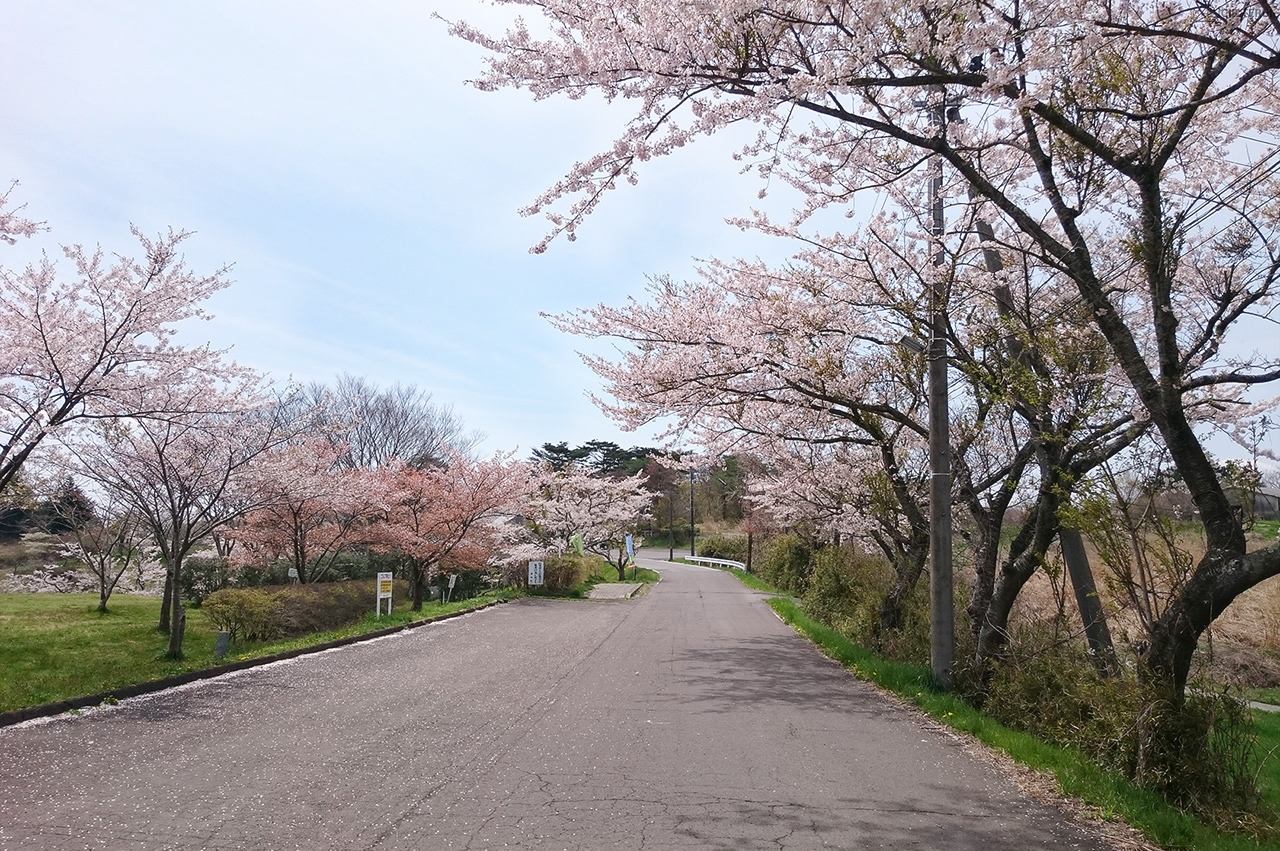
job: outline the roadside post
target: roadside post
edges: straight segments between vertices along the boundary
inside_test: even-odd
[[[634,579],[635,562],[634,539],[632,534],[628,533],[625,537],[625,548],[628,559],[633,569],[633,577]],[[624,569],[624,579],[625,577],[625,567]]]
[[[386,615],[392,614],[392,598],[393,576],[392,572],[381,572],[377,574],[377,616],[382,617],[382,601],[386,599]]]

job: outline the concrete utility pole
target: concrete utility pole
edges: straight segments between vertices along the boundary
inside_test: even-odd
[[[669,522],[668,526],[669,544],[669,561],[674,562],[674,503],[676,496],[676,486],[673,478],[672,488],[669,497],[668,505],[669,509]]]
[[[689,504],[690,530],[690,557],[696,556],[695,548],[696,534],[695,530],[694,499],[694,483],[696,479],[696,472],[690,469],[690,500]]]
[[[933,263],[938,270],[931,288],[930,338],[928,353],[929,444],[931,477],[930,488],[930,589],[931,611],[931,669],[934,680],[944,688],[950,686],[954,657],[954,605],[951,516],[951,462],[949,442],[948,353],[946,340],[948,286],[940,268],[945,264],[945,256],[941,242],[945,232],[945,217],[942,194],[943,162],[941,155],[935,155],[930,190],[932,233],[939,242]],[[948,107],[945,90],[941,90],[938,102],[931,108],[931,121],[939,137],[945,135]]]

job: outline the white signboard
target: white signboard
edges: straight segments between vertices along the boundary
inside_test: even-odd
[[[452,591],[455,587],[457,579],[457,574],[452,574],[449,576],[448,587]]]
[[[382,601],[386,599],[386,613],[391,615],[392,605],[392,598],[393,576],[392,572],[380,572],[377,576],[377,607],[378,615],[381,616],[382,612]]]
[[[531,586],[544,584],[544,561],[530,561],[528,565],[528,584]]]

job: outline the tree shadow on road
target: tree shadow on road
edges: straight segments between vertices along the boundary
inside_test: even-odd
[[[886,716],[900,711],[842,667],[817,653],[811,646],[799,640],[754,637],[720,642],[715,649],[689,649],[673,660],[681,700],[692,711],[720,712],[731,707],[777,705],[804,710],[870,713],[875,716]]]

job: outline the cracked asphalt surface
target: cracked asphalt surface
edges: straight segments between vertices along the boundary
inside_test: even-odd
[[[0,849],[786,849],[841,848],[947,849],[1105,848],[1090,830],[1023,796],[1008,777],[966,752],[956,739],[923,725],[858,682],[779,621],[759,595],[717,570],[640,561],[663,571],[663,582],[638,599],[606,602],[529,599],[399,635],[263,667],[94,711],[0,730]]]

